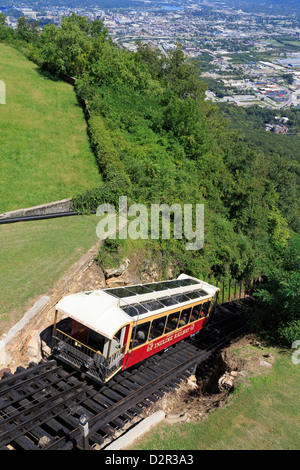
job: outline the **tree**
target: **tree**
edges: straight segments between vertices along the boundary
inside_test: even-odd
[[[299,288],[300,276],[300,236],[295,236],[291,240],[287,248],[278,251],[278,256],[275,261],[266,272],[267,280],[258,290],[256,296],[259,302],[259,306],[254,316],[251,320],[257,331],[264,337],[270,340],[280,341],[290,345],[294,340],[299,340],[300,330],[300,312],[299,308],[300,298]]]
[[[77,77],[81,76],[99,57],[100,52],[107,35],[107,30],[103,26],[103,22],[96,20],[90,23],[85,17],[81,17],[74,14],[72,16],[63,18],[60,29],[53,25],[46,26],[41,34],[40,39],[39,46],[44,68],[48,69],[52,74],[57,75],[64,73]]]
[[[16,29],[17,33],[21,39],[29,43],[35,42],[38,40],[40,27],[40,21],[26,19],[25,16],[21,16],[18,20]]]
[[[0,13],[0,25],[5,26],[6,24],[6,16],[4,14]]]
[[[293,75],[292,73],[288,73],[286,74],[282,74],[282,78],[287,81],[288,84],[292,85],[293,83]]]
[[[140,60],[146,64],[151,75],[153,79],[160,79],[163,75],[166,62],[166,58],[162,52],[152,47],[147,43],[142,43],[140,40],[136,41],[137,51],[137,56]]]
[[[200,72],[195,62],[187,62],[184,54],[182,50],[182,46],[178,44],[176,49],[169,53],[164,70],[164,78],[166,85],[172,89],[181,98],[191,97],[198,100],[204,98],[205,88],[206,90],[204,83],[199,80]]]

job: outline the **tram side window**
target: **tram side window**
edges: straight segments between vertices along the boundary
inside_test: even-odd
[[[183,310],[182,310],[179,322],[178,327],[180,327],[184,326],[189,323],[191,311],[192,310],[191,307]]]
[[[210,305],[210,301],[206,302],[202,305],[202,314],[203,316],[207,316],[208,314],[209,309]]]
[[[149,337],[149,341],[150,341],[162,335],[163,335],[167,316],[163,316],[165,317],[158,318],[153,320],[152,323],[150,332]]]
[[[195,305],[192,310],[190,321],[192,322],[198,320],[200,316],[201,312],[201,305],[199,304],[200,305]]]
[[[150,322],[140,324],[133,328],[132,333],[131,339],[130,346],[131,349],[141,345],[147,341],[150,324]]]
[[[180,311],[173,313],[168,316],[168,319],[166,327],[165,333],[172,331],[177,328],[178,319],[179,319]]]

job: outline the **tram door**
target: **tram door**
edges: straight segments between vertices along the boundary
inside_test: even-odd
[[[108,359],[110,366],[119,367],[121,364],[124,356],[124,352],[125,346],[123,346],[125,334],[126,327],[124,327],[119,330],[111,341],[110,344],[108,354]]]
[[[111,341],[110,350],[109,356],[111,356],[117,352],[122,346],[124,341],[125,329],[125,327],[123,327],[123,328],[119,330]]]

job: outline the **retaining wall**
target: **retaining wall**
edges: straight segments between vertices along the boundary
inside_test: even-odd
[[[11,211],[0,214],[0,219],[24,217],[24,216],[41,215],[59,213],[63,212],[67,212],[71,210],[71,205],[72,199],[68,198],[62,200],[44,204],[23,209],[24,208]]]

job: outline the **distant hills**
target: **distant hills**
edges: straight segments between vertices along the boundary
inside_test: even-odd
[[[100,9],[130,8],[149,9],[157,7],[161,8],[165,3],[154,0],[145,2],[144,0],[98,0],[96,3],[95,0],[36,0],[38,1],[28,0],[26,6],[30,5],[34,8],[44,8],[56,6],[64,6],[69,8],[92,7],[96,7]],[[300,15],[300,1],[298,0],[225,0],[224,4],[237,9],[241,9],[246,12],[267,13],[278,15],[294,13]],[[17,7],[22,4],[16,0],[1,0],[0,9],[11,8],[12,6]],[[193,3],[197,3],[192,0],[182,1],[179,0],[171,2],[173,6],[187,6]],[[165,4],[170,6],[170,1]],[[217,0],[216,4],[221,4]],[[213,0],[210,4],[214,4]]]
[[[160,2],[156,0],[149,1],[141,0],[98,0],[96,3],[95,0],[36,0],[38,1],[28,0],[25,6],[31,6],[35,9],[39,9],[56,6],[72,8],[96,7],[100,9],[114,9],[119,8],[130,9],[146,9],[161,8],[165,2]],[[225,0],[224,4],[239,10],[240,9],[245,12],[262,13],[278,15],[285,15],[296,14],[300,16],[300,1],[298,0]],[[16,0],[1,0],[0,9],[5,10],[6,8],[17,7],[22,4]],[[187,6],[195,2],[192,0],[172,1],[172,6]],[[170,1],[165,4],[170,6]],[[217,6],[221,3],[216,1]],[[212,5],[213,1],[209,3]]]
[[[245,12],[264,13],[278,15],[285,15],[296,14],[300,17],[300,4],[299,0],[225,0],[225,4],[232,7],[243,10]]]
[[[155,1],[147,3],[143,1],[139,0],[100,0],[96,2],[93,0],[39,0],[35,1],[29,0],[26,2],[26,6],[32,6],[33,9],[40,8],[44,8],[56,6],[66,7],[70,8],[91,7],[95,7],[100,9],[131,8],[141,8],[144,6],[159,6],[163,3]],[[4,9],[9,7],[17,7],[22,4],[16,0],[2,0],[0,5],[0,9]],[[24,8],[24,3],[22,5]]]

